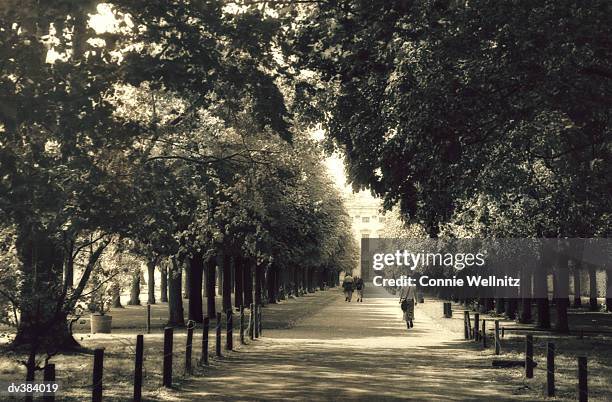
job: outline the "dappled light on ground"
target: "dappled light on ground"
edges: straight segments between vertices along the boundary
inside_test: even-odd
[[[512,387],[492,381],[491,369],[478,362],[470,364],[463,343],[452,333],[440,330],[432,318],[417,309],[415,327],[407,331],[396,299],[380,298],[367,300],[363,303],[345,303],[339,293],[337,300],[299,323],[290,330],[265,330],[265,338],[253,347],[233,354],[224,365],[212,369],[206,377],[196,379],[186,387],[183,400],[374,400],[378,401],[403,399],[414,400],[521,400],[525,397],[513,396]]]

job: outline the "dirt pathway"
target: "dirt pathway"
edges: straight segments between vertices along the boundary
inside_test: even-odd
[[[297,400],[320,401],[344,400],[383,401],[390,400],[442,401],[488,400],[522,400],[520,396],[513,396],[511,386],[496,383],[490,369],[483,366],[483,362],[466,360],[467,351],[455,334],[440,327],[432,317],[417,308],[415,327],[409,331],[405,328],[396,299],[370,298],[362,303],[346,303],[339,291],[322,292],[324,302],[310,304],[315,313],[302,319],[292,329],[267,329],[264,338],[247,347],[233,353],[225,361],[210,369],[204,377],[195,378],[181,390],[180,400],[250,401],[255,400]],[[334,300],[330,303],[330,292]]]

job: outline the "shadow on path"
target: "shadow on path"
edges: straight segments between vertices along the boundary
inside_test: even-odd
[[[354,400],[372,401],[405,400],[425,401],[520,400],[525,397],[512,395],[512,387],[495,383],[488,367],[482,367],[482,361],[466,359],[468,347],[452,333],[440,329],[434,320],[417,309],[415,328],[407,331],[396,299],[382,298],[370,299],[363,303],[345,303],[339,291],[331,291],[338,296],[331,304],[327,303],[316,312],[300,321],[293,328],[265,330],[265,338],[248,347],[234,353],[221,364],[208,370],[206,377],[194,378],[184,389],[180,396],[181,400],[249,401],[256,400],[298,400],[321,401]]]

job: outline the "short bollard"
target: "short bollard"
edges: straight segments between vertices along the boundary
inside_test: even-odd
[[[233,314],[231,309],[229,309],[226,313],[226,349],[230,351],[233,350]]]
[[[203,323],[202,341],[201,354],[201,359],[200,361],[201,365],[209,365],[209,337],[210,321],[209,317],[205,317]]]
[[[137,335],[136,344],[135,364],[134,373],[134,381],[133,398],[134,402],[138,402],[142,400],[142,386],[143,378],[142,374],[143,366],[143,335]]]
[[[43,378],[45,382],[55,382],[56,378],[55,368],[55,364],[49,363],[45,365],[43,373]],[[55,400],[55,394],[53,393],[49,393],[51,394],[46,395],[42,398],[44,402],[54,402]]]
[[[475,342],[479,342],[479,335],[480,337],[479,330],[479,324],[480,322],[479,313],[475,313],[474,318],[474,335],[473,337]]]
[[[164,330],[163,367],[162,382],[163,387],[172,388],[172,376],[173,334],[173,327],[166,327]]]
[[[187,330],[187,336],[185,354],[185,374],[192,374],[192,354],[193,334],[195,323],[189,320]]]
[[[587,358],[583,356],[578,357],[578,398],[579,402],[588,402],[588,390],[587,367]]]
[[[245,334],[245,320],[244,307],[240,305],[240,341],[242,345],[246,345]]]
[[[525,374],[526,378],[533,378],[533,335],[526,335],[525,342]]]
[[[497,355],[499,355],[501,350],[500,333],[500,329],[499,320],[495,320],[494,323],[495,328],[494,333],[495,353]]]
[[[93,375],[92,401],[93,402],[101,402],[103,394],[103,371],[104,349],[100,348],[94,350]]]
[[[555,394],[555,344],[549,341],[547,344],[547,396],[552,398]]]
[[[217,357],[221,357],[222,356],[221,347],[221,313],[217,313],[216,316],[216,343],[215,348]]]

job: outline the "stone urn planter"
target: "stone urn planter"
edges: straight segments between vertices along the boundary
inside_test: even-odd
[[[112,316],[98,313],[99,314],[91,314],[90,322],[91,324],[91,334],[100,333],[111,333]]]

